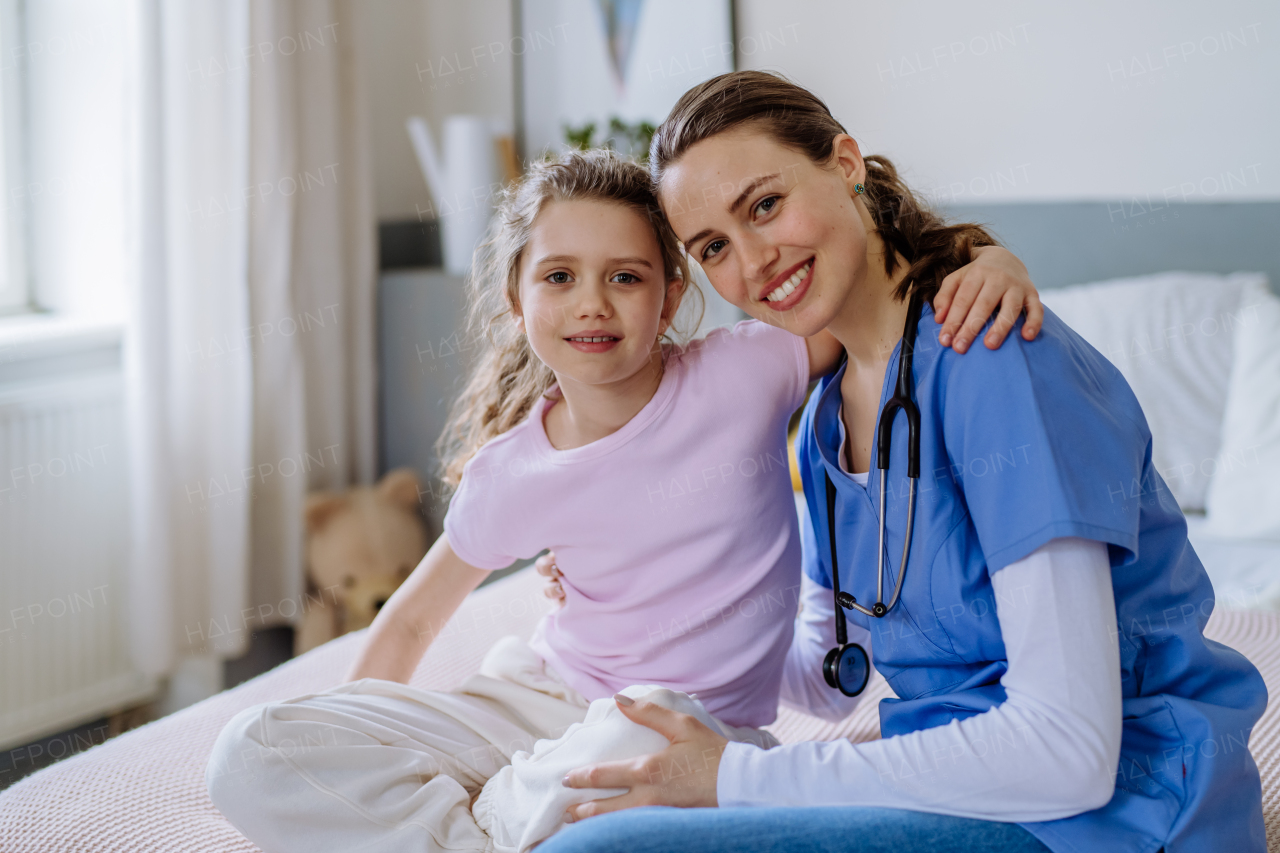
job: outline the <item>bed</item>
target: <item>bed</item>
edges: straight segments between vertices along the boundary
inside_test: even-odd
[[[203,853],[250,853],[259,849],[238,833],[215,809],[204,788],[204,770],[211,747],[223,725],[241,709],[265,701],[319,691],[340,682],[365,635],[363,630],[337,639],[244,684],[106,742],[23,779],[0,796],[0,849],[7,853],[119,853],[139,851],[187,851]],[[462,681],[496,639],[507,634],[528,637],[538,617],[550,606],[542,596],[540,578],[528,568],[476,591],[432,646],[410,683],[423,688],[448,688]],[[1261,670],[1273,695],[1280,686],[1280,612],[1218,609],[1209,620],[1208,635],[1245,653]],[[783,742],[848,737],[859,742],[879,737],[877,700],[892,694],[877,675],[858,711],[838,725],[785,710],[771,729]],[[1250,746],[1263,773],[1269,851],[1280,851],[1280,711],[1272,704],[1253,733]]]

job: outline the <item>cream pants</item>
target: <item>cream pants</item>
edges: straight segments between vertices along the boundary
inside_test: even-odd
[[[525,643],[507,636],[492,647],[478,673],[451,692],[428,691],[376,678],[344,683],[328,690],[244,709],[227,724],[215,744],[205,775],[212,802],[238,830],[267,853],[367,853],[465,851],[503,853],[528,850],[561,828],[565,807],[623,791],[562,788],[560,780],[570,769],[597,762],[623,759],[660,751],[668,743],[663,736],[624,717],[610,698],[590,703],[566,684]],[[695,715],[728,738],[768,748],[778,743],[766,731],[726,726],[709,716],[695,697],[653,686],[632,686],[621,692]]]

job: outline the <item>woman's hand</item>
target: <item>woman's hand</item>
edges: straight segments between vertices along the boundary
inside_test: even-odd
[[[945,277],[933,302],[935,319],[943,325],[938,342],[963,354],[999,305],[999,314],[984,339],[984,344],[990,349],[998,349],[1025,307],[1027,315],[1021,334],[1025,340],[1032,340],[1038,335],[1043,319],[1043,308],[1038,293],[1021,261],[1005,248],[989,246],[973,249],[974,261]]]
[[[568,822],[637,806],[716,807],[718,768],[722,754],[729,741],[708,728],[693,716],[672,711],[658,704],[617,695],[615,699],[622,713],[633,721],[657,731],[672,742],[661,752],[630,760],[598,764],[577,769],[564,776],[563,785],[572,788],[630,788],[627,793],[611,798],[591,801],[570,807],[565,814]]]
[[[555,562],[555,552],[549,552],[536,560],[535,565],[536,571],[548,579],[543,590],[545,596],[554,600],[562,607],[565,600],[565,594],[560,580],[563,576]]]

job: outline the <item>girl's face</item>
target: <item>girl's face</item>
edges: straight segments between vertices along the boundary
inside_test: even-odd
[[[516,324],[527,336],[534,353],[555,373],[563,388],[566,379],[587,385],[606,385],[630,379],[652,362],[658,335],[665,330],[679,295],[680,280],[665,281],[661,248],[652,227],[645,218],[621,204],[597,201],[550,201],[539,211],[520,261],[519,304],[514,311]]]
[[[855,141],[844,135],[836,138],[836,155],[827,168],[815,164],[804,154],[781,145],[763,132],[744,127],[705,139],[690,147],[664,174],[659,193],[661,204],[690,258],[700,264],[717,292],[749,315],[802,336],[810,336],[829,326],[868,270],[868,234],[875,230],[865,205],[855,200],[854,185],[866,179],[865,167]]]

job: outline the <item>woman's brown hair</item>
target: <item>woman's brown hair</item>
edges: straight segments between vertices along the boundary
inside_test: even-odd
[[[484,443],[520,424],[538,398],[546,394],[556,380],[554,374],[534,353],[526,337],[512,322],[513,312],[519,309],[520,262],[537,216],[548,202],[579,200],[616,203],[636,212],[651,224],[661,249],[665,283],[677,278],[683,282],[679,295],[664,307],[664,314],[676,332],[675,314],[685,296],[691,297],[693,329],[701,322],[700,291],[692,284],[685,256],[659,205],[645,168],[606,148],[565,153],[557,158],[533,164],[523,178],[506,189],[490,226],[488,238],[477,248],[467,286],[469,307],[467,342],[481,350],[464,390],[453,406],[445,428],[436,445],[446,487],[458,486],[466,463]]]
[[[665,168],[680,158],[695,143],[745,125],[759,129],[780,144],[800,152],[822,167],[831,162],[834,137],[847,132],[817,96],[777,74],[761,71],[737,71],[712,78],[686,91],[651,139],[649,162],[654,184],[659,186]],[[911,191],[888,158],[875,155],[864,157],[867,170],[864,199],[881,238],[891,250],[884,253],[886,275],[894,275],[900,254],[908,268],[893,296],[901,301],[914,291],[931,300],[947,275],[971,261],[971,248],[999,244],[984,227],[971,223],[949,224]]]

